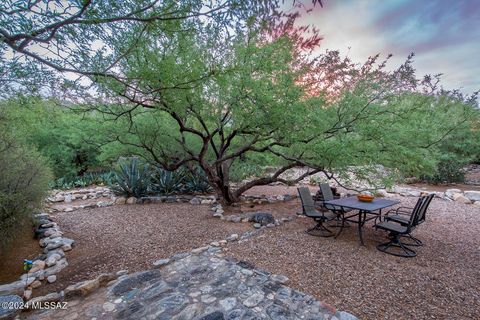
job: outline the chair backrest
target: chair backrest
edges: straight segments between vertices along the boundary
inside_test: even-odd
[[[319,187],[323,198],[323,201],[327,201],[334,200],[334,195],[329,184],[327,183],[319,183]]]
[[[428,196],[423,196],[418,199],[416,204],[411,214],[407,228],[407,232],[409,232],[414,228],[420,223],[421,219],[425,220],[425,213],[427,208],[433,197],[433,194],[432,194]]]
[[[424,200],[418,216],[417,219],[417,224],[420,224],[424,222],[426,217],[426,212],[431,202],[435,195],[435,194],[432,193],[427,196],[423,196]]]
[[[302,203],[302,207],[303,213],[304,215],[308,216],[312,214],[317,214],[317,212],[315,209],[314,201],[313,201],[309,188],[305,187],[298,187],[297,190],[299,194]]]
[[[411,229],[415,227],[418,221],[418,216],[419,218],[420,211],[425,199],[424,197],[420,197],[414,207],[411,213],[411,215],[409,219],[409,222],[407,226],[407,232],[410,232]]]

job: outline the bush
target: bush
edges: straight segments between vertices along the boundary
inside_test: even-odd
[[[48,186],[52,189],[71,189],[77,187],[84,187],[92,185],[112,185],[114,174],[111,170],[106,172],[98,172],[100,173],[92,172],[88,172],[81,176],[68,177],[62,177],[50,182]]]
[[[456,159],[443,159],[438,163],[436,171],[434,174],[422,177],[422,181],[423,180],[429,183],[437,184],[446,183],[461,183],[465,182],[465,174],[463,168],[466,163],[464,161],[460,161]]]
[[[19,145],[11,141],[7,142],[0,138],[0,166],[2,169],[0,172],[0,234],[4,235],[10,234],[13,228],[24,222],[27,218],[31,217],[33,210],[40,208],[42,201],[46,195],[48,187],[48,182],[51,177],[50,171],[45,164],[46,162],[36,150],[32,150],[23,145]],[[2,237],[1,241],[8,237]]]
[[[76,107],[71,105],[67,107],[54,99],[47,100],[31,96],[20,96],[16,98],[0,102],[0,107],[8,117],[9,124],[16,140],[28,141],[28,145],[35,147],[46,159],[56,178],[66,177],[70,180],[77,176],[81,176],[90,169],[101,165],[97,158],[101,152],[99,141],[105,138],[101,133],[97,121],[99,117],[92,114],[84,115],[75,111]]]
[[[142,197],[147,195],[151,189],[152,183],[150,169],[148,165],[140,162],[138,158],[132,156],[132,158],[120,160],[117,169],[114,171],[111,188],[114,193],[129,197]]]

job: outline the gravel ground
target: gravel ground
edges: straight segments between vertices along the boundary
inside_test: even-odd
[[[363,319],[480,319],[480,240],[478,236],[480,232],[480,207],[472,205],[463,205],[434,198],[429,209],[426,222],[415,230],[414,235],[423,240],[426,245],[417,249],[417,257],[409,259],[396,257],[382,253],[376,249],[375,245],[385,241],[385,234],[380,231],[375,231],[367,224],[364,229],[366,247],[359,247],[356,225],[345,230],[338,239],[313,237],[305,234],[304,230],[313,225],[313,221],[302,217],[281,227],[267,230],[262,234],[243,243],[229,245],[229,254],[238,259],[247,261],[271,272],[283,274],[290,278],[289,285],[308,293],[341,309],[352,313]],[[300,205],[297,199],[287,203],[277,210],[291,213],[297,211]],[[403,205],[413,205],[416,198],[400,198]]]
[[[240,234],[252,228],[248,224],[236,223],[229,223],[212,217],[210,206],[204,205],[176,204],[150,204],[148,205],[125,205],[115,206],[55,214],[55,218],[65,235],[75,240],[75,248],[67,254],[69,266],[58,274],[58,279],[55,283],[46,285],[34,290],[34,294],[38,296],[56,290],[60,290],[73,283],[84,280],[91,279],[104,272],[115,272],[126,268],[131,272],[150,268],[153,261],[202,246],[214,240],[221,240],[233,233]]]
[[[364,319],[480,319],[480,206],[465,205],[434,199],[429,210],[426,223],[416,229],[414,235],[423,240],[426,245],[417,249],[418,257],[411,259],[394,257],[377,251],[374,245],[385,241],[385,234],[380,231],[376,232],[367,225],[364,229],[365,247],[359,247],[356,225],[346,229],[338,239],[313,237],[305,234],[304,230],[313,225],[313,221],[301,217],[280,227],[268,229],[245,242],[230,244],[227,249],[229,254],[240,260],[245,260],[271,272],[287,275],[291,280],[288,284],[334,306],[339,309],[348,311]],[[58,213],[55,217],[65,235],[76,240],[76,246],[68,255],[69,267],[59,273],[57,282],[34,290],[35,296],[56,290],[60,290],[73,283],[92,278],[103,272],[113,272],[123,269],[134,271],[150,268],[152,261],[201,246],[213,240],[222,239],[232,233],[240,234],[251,229],[250,224],[225,222],[212,217],[208,206],[184,204],[153,204],[149,205],[126,205]],[[227,210],[226,214],[253,211],[272,212],[277,218],[294,214],[301,209],[299,199],[283,203],[237,207]],[[296,194],[296,187],[256,187],[246,194],[264,195]],[[401,197],[402,205],[413,205],[416,199]]]

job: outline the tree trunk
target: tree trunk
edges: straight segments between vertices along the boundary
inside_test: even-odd
[[[229,185],[224,185],[223,183],[219,183],[215,185],[215,190],[217,193],[217,195],[221,197],[221,202],[226,205],[228,206],[233,204],[234,203],[239,201],[239,198],[235,196],[235,195],[232,191]]]

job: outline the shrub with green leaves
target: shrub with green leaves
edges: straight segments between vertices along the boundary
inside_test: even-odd
[[[32,216],[32,213],[41,206],[43,198],[45,197],[51,175],[44,159],[36,150],[11,140],[9,141],[0,139],[0,173],[0,234],[6,236],[0,238],[0,243],[12,236],[5,235],[11,235],[15,227],[23,223]]]
[[[118,166],[114,171],[111,188],[115,194],[131,197],[142,197],[148,195],[152,183],[149,165],[143,163],[136,157],[132,157],[132,158],[120,160]]]
[[[75,105],[71,105],[55,99],[43,99],[32,96],[20,96],[0,102],[0,106],[8,116],[12,131],[17,139],[21,139],[37,149],[46,159],[56,178],[63,177],[68,180],[72,180],[91,169],[103,165],[97,158],[101,152],[101,143],[105,138],[101,131],[102,127],[98,124],[99,116],[94,114],[83,115]]]
[[[440,161],[437,166],[435,173],[426,176],[420,177],[425,181],[429,183],[437,184],[446,183],[461,183],[465,182],[465,173],[462,168],[467,164],[465,162],[454,158],[445,158]]]
[[[114,173],[110,171],[105,172],[87,172],[82,176],[68,177],[62,177],[52,181],[48,184],[51,189],[71,189],[77,187],[86,187],[92,185],[111,185],[113,181]]]
[[[15,130],[12,125],[11,117],[0,104],[0,214],[0,245],[13,237],[13,232],[22,224],[28,221],[34,211],[41,207],[42,201],[46,194],[48,182],[51,178],[51,174],[45,160],[38,151],[24,140],[15,135]]]

